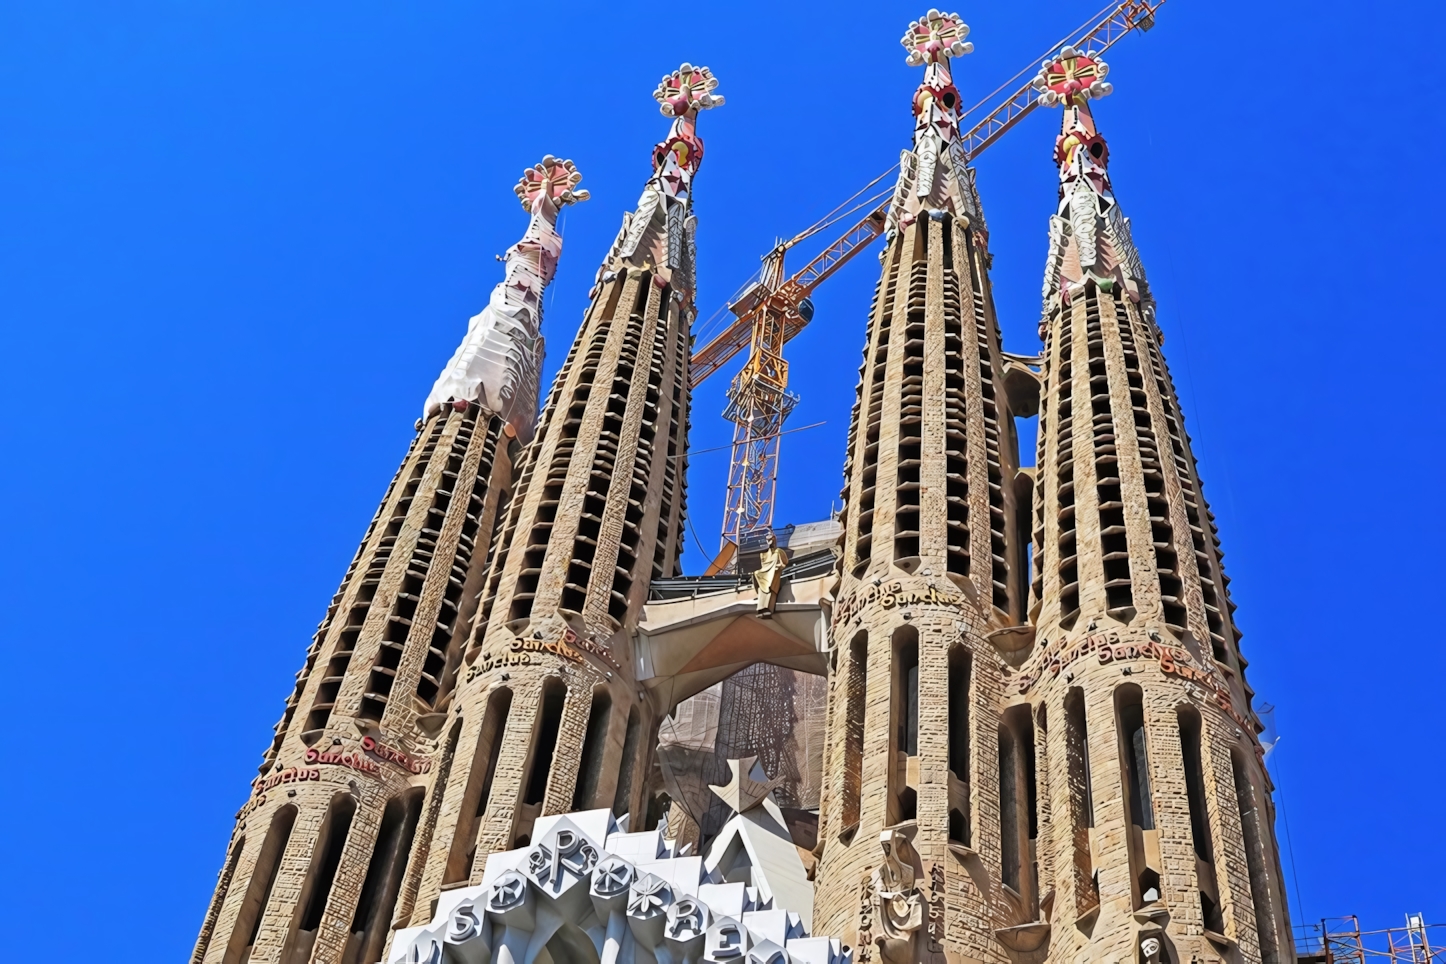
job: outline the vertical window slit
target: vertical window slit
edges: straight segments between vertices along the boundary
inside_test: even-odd
[[[1036,853],[1038,829],[1034,724],[1029,705],[1018,705],[1007,710],[1000,731],[1000,822],[1002,878],[1019,896],[1030,913],[1035,914],[1038,908]]]
[[[577,811],[591,809],[595,804],[594,800],[602,773],[606,752],[607,733],[612,710],[612,700],[606,689],[598,688],[593,694],[587,727],[580,757],[578,772],[571,809]]]
[[[282,958],[309,959],[342,859],[357,806],[355,798],[349,792],[341,792],[333,796],[321,826],[308,874],[301,889],[297,915]]]
[[[910,776],[910,759],[918,756],[919,718],[919,651],[918,632],[911,625],[897,629],[893,636],[893,667],[892,698],[894,725],[893,750],[895,805],[892,823],[915,819],[917,814],[917,779]],[[918,762],[916,758],[913,762],[916,771]]]
[[[1159,900],[1161,896],[1158,860],[1158,839],[1155,827],[1149,768],[1148,741],[1144,718],[1142,691],[1137,685],[1125,684],[1115,690],[1115,702],[1128,824],[1127,828],[1128,848],[1134,886],[1133,893],[1136,909]]]
[[[468,880],[475,860],[478,826],[481,818],[486,814],[497,764],[506,731],[512,700],[512,691],[504,686],[495,690],[488,697],[451,847],[443,883],[458,883]]]
[[[293,805],[287,805],[278,810],[272,819],[253,867],[249,883],[223,959],[224,964],[240,964],[249,958],[259,932],[280,865],[296,820],[298,809]]]
[[[421,809],[424,792],[422,788],[413,788],[391,799],[386,806],[340,964],[367,964],[380,959],[406,868]]]
[[[1179,732],[1185,775],[1192,841],[1196,858],[1197,879],[1203,920],[1206,929],[1223,935],[1224,923],[1220,908],[1218,887],[1213,860],[1213,846],[1206,801],[1201,741],[1201,721],[1198,712],[1189,707],[1182,707],[1178,712]]]
[[[949,824],[949,841],[966,846],[970,845],[970,758],[971,678],[972,662],[970,653],[962,646],[954,646],[949,653],[948,676],[948,753],[949,779],[948,800],[950,809]]]

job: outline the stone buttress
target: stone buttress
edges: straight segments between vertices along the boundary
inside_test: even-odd
[[[1038,956],[1055,961],[1289,961],[1293,956],[1265,773],[1216,532],[1164,358],[1153,297],[1108,177],[1108,146],[1096,129],[1088,104],[1111,90],[1097,56],[1067,47],[1035,79],[1042,104],[1063,106],[1064,117],[1054,156],[1060,172],[1060,203],[1050,225],[1041,335],[1044,339],[1031,602],[1035,636],[1006,692],[1005,720],[1015,739],[1034,739],[1038,748],[1027,823],[1037,827],[1038,888],[1051,896]]]
[[[438,737],[454,695],[463,647],[482,586],[491,533],[512,488],[515,459],[533,431],[542,348],[539,330],[543,291],[555,270],[562,243],[554,225],[560,208],[588,195],[573,189],[580,178],[571,163],[549,157],[525,174],[516,190],[531,219],[526,235],[506,255],[506,274],[426,401],[418,432],[314,638],[249,799],[239,813],[221,877],[192,957],[193,964],[302,963],[315,959],[345,964],[366,964],[381,957],[422,811],[426,783],[438,760]]]
[[[676,574],[681,550],[689,395],[688,366],[694,293],[695,231],[690,189],[704,150],[695,128],[698,111],[723,103],[709,70],[685,65],[664,79],[655,96],[674,124],[653,153],[651,177],[601,267],[580,329],[549,395],[512,504],[505,515],[473,630],[466,644],[457,698],[444,727],[442,764],[424,821],[429,850],[415,854],[409,879],[413,925],[426,923],[441,892],[481,883],[489,854],[527,846],[538,817],[604,807],[640,826],[657,725],[634,680],[631,634],[653,579]]]
[[[1001,958],[991,931],[1032,921],[1039,895],[1027,872],[1001,876],[999,793],[1001,661],[988,637],[1023,622],[1027,590],[1021,558],[1027,510],[1018,508],[1016,442],[988,273],[987,234],[959,129],[960,95],[951,77],[951,61],[973,49],[957,16],[932,12],[902,39],[911,64],[926,66],[913,105],[916,122],[913,150],[905,151],[888,221],[882,273],[873,303],[845,470],[841,575],[832,612],[832,663],[815,919],[854,946],[858,960],[910,961]]]

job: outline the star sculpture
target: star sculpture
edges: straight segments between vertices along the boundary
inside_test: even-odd
[[[656,914],[662,911],[671,898],[671,892],[665,880],[651,874],[636,880],[631,889],[627,912],[630,916],[645,917]]]
[[[628,890],[634,879],[634,868],[620,858],[609,857],[597,866],[594,876],[594,888],[600,895],[611,896],[622,894]]]
[[[527,885],[525,878],[513,871],[509,871],[498,879],[489,900],[489,907],[498,910],[504,910],[522,903],[526,893]]]
[[[755,756],[738,759],[727,760],[732,776],[730,782],[724,786],[710,785],[712,792],[726,803],[737,813],[741,814],[761,804],[771,791],[782,783],[781,779],[770,780]]]

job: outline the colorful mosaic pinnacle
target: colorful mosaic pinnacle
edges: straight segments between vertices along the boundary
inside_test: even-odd
[[[669,117],[681,117],[689,113],[722,105],[726,101],[723,96],[715,96],[711,93],[719,84],[708,67],[695,67],[685,62],[674,73],[664,76],[653,97],[659,101],[661,113]]]
[[[1092,98],[1096,99],[1109,95],[1114,87],[1104,80],[1110,68],[1092,51],[1082,52],[1066,44],[1055,58],[1045,60],[1031,86],[1040,92],[1037,101],[1042,106],[1077,106]]]
[[[691,188],[691,180],[701,165],[704,146],[696,131],[697,112],[723,105],[725,97],[712,95],[719,82],[707,67],[695,67],[685,62],[675,72],[664,76],[654,94],[663,115],[675,118],[667,138],[654,147],[653,166],[655,177],[667,195],[674,198],[685,198]]]
[[[973,51],[973,44],[965,41],[970,29],[960,18],[959,13],[943,14],[931,8],[922,20],[911,23],[901,41],[907,52],[906,61],[910,66],[938,63],[952,57],[965,56]]]
[[[913,148],[901,154],[900,178],[887,217],[886,235],[913,223],[923,211],[948,210],[968,224],[980,215],[959,127],[962,98],[953,81],[950,58],[971,54],[974,45],[964,40],[970,29],[956,14],[944,14],[931,9],[923,19],[911,23],[901,41],[908,52],[906,63],[926,68],[912,102],[915,125]]]
[[[583,177],[571,160],[559,160],[548,154],[541,162],[525,171],[514,190],[524,208],[535,213],[539,201],[545,196],[554,206],[559,207],[588,199],[590,195],[587,190],[574,190]]]

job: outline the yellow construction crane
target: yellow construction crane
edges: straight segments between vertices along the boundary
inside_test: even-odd
[[[882,201],[797,273],[786,277],[783,258],[790,248],[848,216],[832,214],[797,236],[780,243],[764,257],[761,277],[727,307],[736,316],[721,333],[691,355],[690,378],[694,388],[747,347],[748,359],[731,384],[724,416],[735,424],[720,553],[708,570],[711,574],[731,567],[735,553],[750,537],[759,538],[772,527],[782,424],[799,398],[788,390],[788,366],[782,354],[783,345],[806,326],[814,314],[810,293],[884,232],[889,200]],[[1037,92],[1028,80],[1039,68],[1032,63],[960,116],[966,117],[1009,93],[961,138],[965,153],[972,160],[1037,107]],[[1128,0],[1110,5],[1048,51],[1049,58],[1064,45],[1103,52],[1132,30],[1148,31],[1153,25],[1155,13],[1166,0]],[[888,175],[887,171],[853,197],[859,197]]]

